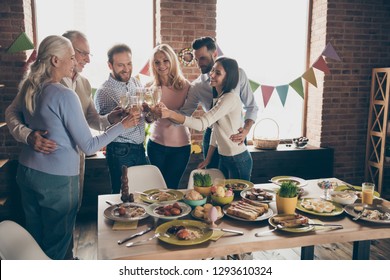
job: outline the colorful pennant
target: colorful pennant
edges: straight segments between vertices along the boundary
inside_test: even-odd
[[[316,60],[318,61],[314,62],[313,67],[325,73],[326,74],[330,74],[330,71],[323,57],[321,56]]]
[[[277,86],[276,89],[278,93],[280,99],[283,106],[284,107],[286,101],[288,89],[289,87],[289,85],[280,85],[282,86]]]
[[[340,61],[341,61],[340,57],[338,55],[331,44],[332,43],[328,43],[326,47],[322,53],[322,55],[335,60]]]
[[[21,32],[8,49],[7,52],[9,53],[13,53],[27,50],[34,49],[34,45],[25,32]]]
[[[300,77],[298,78],[289,84],[303,99],[304,97],[304,91],[303,89],[302,78]]]
[[[149,60],[148,60],[143,68],[141,69],[139,73],[147,76],[150,76],[149,67]]]
[[[266,107],[271,97],[274,90],[274,88],[273,86],[261,85],[262,96],[263,96],[264,107]]]
[[[253,93],[254,92],[255,92],[260,85],[260,84],[250,79],[249,80],[250,85]]]
[[[310,83],[315,87],[317,87],[317,83],[313,68],[311,67],[310,66],[309,70],[308,70],[302,75],[302,79],[303,78]]]

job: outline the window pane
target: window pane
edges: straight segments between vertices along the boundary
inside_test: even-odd
[[[90,49],[93,56],[90,64],[85,67],[83,75],[87,77],[94,88],[98,87],[108,78],[109,70],[107,63],[107,57],[106,53],[111,46],[117,43],[125,43],[131,47],[133,55],[133,75],[137,74],[148,60],[153,48],[153,4],[152,0],[113,0],[107,1],[85,0],[35,0],[37,13],[37,27],[38,43],[47,36],[55,34],[60,35],[69,30],[79,30],[86,34],[90,45]]]
[[[236,1],[217,1],[217,42],[224,54],[237,59],[240,67],[244,69],[249,79],[254,81],[261,85],[276,86],[286,85],[298,78],[305,72],[306,62],[307,38],[308,0],[293,1],[289,0],[260,1],[256,0],[240,1],[239,7]],[[280,129],[280,139],[297,137],[301,135],[302,125],[303,100],[290,86],[284,108],[275,89],[265,109],[261,89],[257,89],[254,93],[259,109],[257,121],[264,118],[271,118],[278,122]]]

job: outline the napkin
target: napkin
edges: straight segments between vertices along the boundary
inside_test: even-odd
[[[113,225],[112,230],[125,230],[136,229],[138,225],[138,221],[136,220],[134,221],[115,221]]]
[[[224,235],[224,232],[223,231],[215,230],[214,230],[212,235],[210,239],[210,240],[215,241],[216,241]]]

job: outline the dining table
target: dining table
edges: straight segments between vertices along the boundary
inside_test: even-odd
[[[301,247],[301,260],[314,259],[314,249],[316,245],[334,243],[353,242],[353,250],[351,259],[355,260],[362,259],[370,259],[370,245],[372,240],[390,238],[390,223],[376,223],[360,219],[355,221],[352,216],[346,213],[343,208],[338,215],[326,216],[303,212],[299,210],[296,211],[317,223],[336,224],[342,225],[342,229],[329,227],[317,227],[313,230],[305,232],[290,232],[276,230],[256,237],[256,233],[268,231],[274,228],[270,224],[268,219],[253,221],[247,221],[233,218],[225,214],[221,219],[216,222],[216,227],[243,231],[242,235],[231,233],[226,233],[221,237],[215,240],[208,240],[198,244],[190,245],[170,244],[156,238],[136,246],[127,247],[126,243],[119,245],[118,241],[152,226],[155,228],[168,221],[150,216],[138,221],[136,229],[122,230],[113,230],[114,221],[105,217],[104,212],[109,206],[106,201],[116,204],[122,202],[119,194],[98,195],[97,258],[104,260],[118,259],[153,260],[178,260],[205,259],[231,255],[238,255],[251,252]],[[318,186],[318,179],[304,180],[306,184],[303,188],[302,198],[320,198],[324,191]],[[255,184],[254,187],[274,191],[280,187],[273,183]],[[152,230],[143,235],[136,237],[131,241],[144,240],[152,237],[156,233]],[[273,214],[277,214],[276,203],[271,201],[270,208]],[[390,208],[390,201],[380,199],[380,203],[384,207]],[[341,186],[343,182],[336,178],[327,178],[327,180],[337,181]],[[191,214],[179,219],[194,220]],[[135,195],[136,201],[140,196]]]

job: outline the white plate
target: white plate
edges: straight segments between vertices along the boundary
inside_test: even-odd
[[[146,209],[147,205],[131,202],[133,203],[123,203],[119,205],[125,207],[123,208],[134,207],[139,207],[144,209],[145,213],[141,216],[131,217],[127,214],[123,215],[119,215],[118,208],[120,208],[116,205],[113,205],[109,207],[104,210],[104,214],[105,218],[115,221],[123,221],[121,222],[140,220],[149,217],[149,216]]]
[[[189,214],[190,213],[192,208],[188,205],[186,203],[180,202],[160,202],[162,203],[157,203],[149,205],[146,209],[146,212],[151,216],[167,220],[172,220],[180,218],[185,216]],[[181,214],[179,215],[173,216],[169,216],[161,215],[156,213],[156,208],[160,207],[161,206],[173,205],[174,203],[178,203],[182,210]]]
[[[231,205],[226,205],[223,207],[223,211],[225,215],[234,219],[243,221],[252,222],[260,221],[265,220],[272,216],[273,214],[273,213],[272,209],[269,208],[267,212],[266,212],[262,215],[258,217],[254,220],[250,220],[242,218],[232,215],[231,215],[227,213],[227,208]]]
[[[271,178],[271,181],[275,182],[279,184],[280,184],[284,181],[291,181],[297,183],[297,186],[300,187],[306,186],[308,183],[307,181],[301,178],[292,176],[278,176]]]
[[[244,196],[248,193],[250,194],[252,189],[260,189],[266,192],[271,194],[273,198],[270,200],[253,200],[254,201],[264,203],[268,203],[274,201],[276,196],[275,191],[261,188],[248,188],[242,191],[241,190],[240,196],[243,198],[250,200],[252,200]]]

